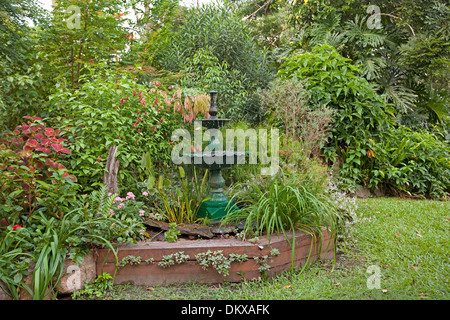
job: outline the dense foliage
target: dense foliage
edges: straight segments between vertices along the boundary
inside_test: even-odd
[[[172,222],[165,238],[177,241],[176,224],[197,222],[196,211],[207,194],[206,174],[174,166],[171,160],[173,130],[180,128],[193,129],[193,120],[209,116],[209,90],[217,91],[219,116],[231,119],[230,128],[257,129],[277,128],[280,132],[279,161],[280,169],[277,175],[261,177],[258,165],[239,165],[224,171],[229,195],[239,201],[248,234],[301,228],[307,231],[326,226],[340,232],[351,210],[344,208],[337,185],[347,191],[361,186],[395,195],[447,199],[450,191],[449,98],[448,81],[450,32],[448,2],[441,0],[362,1],[350,0],[238,0],[188,7],[175,0],[140,1],[136,0],[59,0],[51,12],[43,11],[38,1],[2,0],[0,8],[0,284],[14,298],[19,298],[18,289],[24,290],[37,299],[43,299],[56,290],[65,257],[79,262],[91,246],[107,246],[115,252],[114,244],[146,239],[142,220],[151,217]],[[119,194],[110,194],[102,184],[109,150],[117,145]],[[32,276],[32,286],[25,285],[25,276]]]
[[[81,77],[82,83],[77,91],[68,90],[64,83],[58,83],[55,93],[49,97],[49,112],[52,116],[51,121],[64,130],[63,136],[69,141],[73,152],[66,160],[85,189],[89,190],[101,184],[109,148],[113,145],[119,146],[116,157],[120,162],[119,184],[126,187],[136,191],[136,183],[143,180],[143,173],[140,167],[141,155],[149,150],[156,163],[162,163],[170,160],[170,139],[172,131],[182,125],[182,121],[178,113],[174,115],[173,104],[178,97],[177,90],[170,91],[161,87],[158,83],[139,83],[136,76],[127,72],[110,70],[94,64],[82,68],[90,73]]]
[[[253,96],[255,89],[266,87],[272,77],[264,49],[260,47],[237,13],[225,5],[212,4],[207,6],[188,8],[183,13],[182,22],[160,45],[155,52],[154,63],[164,69],[174,72],[183,70],[185,74],[180,81],[188,87],[196,87],[208,91],[213,89],[221,93],[218,99],[218,106],[225,116],[240,120],[242,114],[248,116],[250,120],[258,119],[254,114],[258,109]]]

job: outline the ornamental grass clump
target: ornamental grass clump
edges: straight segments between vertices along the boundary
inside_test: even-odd
[[[330,231],[334,239],[342,220],[335,204],[326,194],[312,192],[308,181],[287,180],[282,175],[277,175],[271,181],[267,181],[266,185],[259,183],[248,183],[237,185],[233,188],[240,190],[234,194],[234,199],[241,208],[238,213],[227,216],[225,220],[245,219],[244,234],[252,234],[259,236],[266,234],[269,240],[274,233],[283,233],[292,248],[292,267],[294,262],[295,231],[299,230],[310,234],[314,240],[317,236],[322,241],[322,232],[324,228]],[[291,241],[287,234],[290,230],[294,234]]]

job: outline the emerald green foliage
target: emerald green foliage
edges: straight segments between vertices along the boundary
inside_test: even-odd
[[[186,9],[183,14],[182,22],[157,50],[154,59],[155,63],[163,69],[175,72],[182,70],[187,74],[181,80],[206,91],[213,89],[219,92],[217,103],[218,109],[223,111],[226,116],[235,118],[239,117],[237,112],[248,114],[246,110],[254,108],[254,99],[252,94],[258,87],[265,87],[272,78],[264,51],[260,49],[250,31],[246,28],[239,15],[227,5],[209,4]]]
[[[173,222],[169,224],[169,229],[166,231],[164,233],[165,240],[168,242],[174,242],[178,241],[178,236],[181,235],[180,231],[176,228],[177,226],[178,225],[174,222]]]
[[[40,114],[42,105],[44,102],[46,93],[45,79],[38,55],[30,47],[30,42],[33,43],[37,41],[36,37],[31,37],[26,44],[24,40],[14,45],[16,49],[21,55],[21,60],[16,60],[8,56],[0,56],[0,111],[2,116],[0,122],[0,130],[14,129],[20,122],[20,120],[23,116]],[[0,42],[5,42],[0,39]]]
[[[42,32],[42,42],[39,47],[45,52],[44,56],[47,61],[49,73],[53,73],[55,77],[64,77],[70,88],[75,89],[79,87],[82,76],[86,70],[82,67],[92,61],[96,63],[104,62],[111,63],[111,59],[117,63],[119,59],[118,54],[124,50],[130,39],[126,35],[130,32],[126,26],[125,12],[130,6],[129,2],[119,0],[101,1],[89,1],[79,2],[75,4],[69,0],[60,0],[52,11],[49,27]]]
[[[401,114],[396,121],[414,128],[424,127],[424,123],[434,124],[448,121],[448,87],[447,83],[449,62],[448,55],[450,31],[447,17],[450,11],[447,2],[438,0],[432,2],[407,0],[400,3],[385,1],[360,2],[355,0],[331,1],[312,0],[307,3],[300,1],[296,3],[289,9],[291,16],[289,26],[294,29],[289,52],[307,51],[319,44],[328,44],[334,46],[342,56],[349,57],[360,70],[360,74],[376,86],[378,93],[385,95],[385,99],[394,106]],[[374,6],[380,10],[375,12]]]
[[[180,86],[190,88],[201,88],[208,92],[212,90],[220,92],[220,103],[222,107],[219,111],[219,116],[226,116],[232,119],[238,119],[241,115],[241,111],[238,107],[244,105],[249,95],[244,86],[245,78],[244,74],[238,72],[236,69],[230,70],[230,67],[226,61],[220,63],[218,58],[214,54],[211,48],[202,48],[195,52],[192,58],[187,57],[183,69],[187,76],[180,78]]]
[[[362,1],[353,0],[245,1],[222,2],[194,7],[182,7],[178,0],[82,1],[59,0],[52,12],[43,11],[38,0],[1,0],[0,7],[0,286],[16,300],[21,289],[36,299],[55,298],[66,258],[80,262],[91,247],[106,247],[113,251],[118,266],[142,263],[142,257],[128,257],[119,264],[113,243],[129,243],[148,238],[142,221],[148,217],[169,220],[171,228],[164,234],[169,242],[178,240],[177,224],[198,222],[196,212],[207,194],[206,172],[171,166],[172,131],[183,126],[191,130],[194,118],[208,116],[208,91],[217,90],[219,116],[232,119],[231,127],[280,128],[280,175],[262,178],[256,165],[236,166],[225,171],[229,194],[242,209],[226,219],[245,219],[244,235],[252,236],[301,230],[320,237],[323,226],[341,238],[353,236],[345,221],[349,220],[358,232],[353,245],[366,255],[367,263],[380,265],[390,287],[409,293],[391,297],[444,297],[446,269],[440,263],[448,241],[440,236],[446,204],[434,202],[402,205],[390,200],[363,202],[369,206],[380,204],[381,210],[362,208],[366,219],[375,219],[374,225],[361,221],[355,211],[346,207],[351,201],[336,189],[357,184],[394,194],[446,199],[450,191],[449,100],[448,79],[450,32],[448,3],[442,0]],[[346,284],[359,288],[367,278],[366,265],[354,273],[316,269],[306,277],[293,273],[274,282],[270,289],[248,282],[238,290],[246,297],[256,294],[286,297],[286,280],[302,289],[325,278],[319,297],[387,298],[388,294],[366,290],[340,289]],[[209,251],[195,257],[204,268],[211,266],[226,276],[232,261],[245,261],[248,257]],[[109,149],[118,145],[116,157],[120,163],[118,176],[119,194],[110,194],[102,183]],[[103,274],[73,298],[104,299],[111,295],[114,276]],[[397,257],[421,256],[413,262],[427,267],[426,277],[411,273],[411,260]],[[267,256],[254,257],[263,276],[270,267]],[[167,265],[186,260],[182,253],[164,258]],[[337,169],[339,182],[332,180],[323,161]],[[305,296],[303,291],[292,288],[290,297]],[[394,226],[400,228],[393,239],[387,232]],[[426,232],[440,235],[435,239],[428,238]],[[342,274],[341,287],[333,281]],[[377,5],[381,12],[367,10]],[[396,240],[395,248],[388,242]],[[308,296],[317,297],[316,290]],[[426,227],[416,223],[426,221]]]
[[[334,230],[337,225],[337,213],[331,200],[324,195],[316,194],[311,194],[308,181],[291,181],[290,180],[276,175],[272,181],[267,181],[267,188],[263,188],[259,183],[250,183],[245,186],[243,185],[235,194],[235,198],[241,203],[245,203],[246,207],[244,209],[246,218],[245,231],[250,234],[254,232],[257,236],[266,233],[270,235],[275,232],[284,232],[292,227],[311,229],[326,227]],[[256,223],[256,229],[252,231],[253,223]]]
[[[198,177],[195,168],[192,169],[192,174],[187,175],[182,165],[178,167],[180,181],[173,187],[173,180],[169,179],[162,174],[156,179],[155,169],[148,151],[142,158],[142,166],[148,175],[145,192],[157,194],[158,198],[152,205],[157,209],[158,213],[162,215],[171,223],[179,224],[188,223],[194,223],[197,219],[197,212],[203,202],[209,200],[206,195],[207,189],[207,183],[208,170],[205,170],[202,178]],[[168,234],[170,240],[175,238],[172,235],[174,231]],[[176,232],[174,235],[176,240]]]
[[[120,168],[118,180],[120,186],[127,186],[127,191],[136,189],[136,183],[144,179],[143,172],[140,167],[140,154],[149,151],[155,162],[161,163],[170,160],[170,138],[172,131],[180,126],[180,119],[172,110],[170,97],[173,93],[152,84],[140,84],[134,75],[130,73],[113,71],[108,69],[103,65],[86,67],[88,74],[81,77],[83,81],[79,89],[73,91],[67,88],[63,83],[58,86],[58,91],[50,97],[49,111],[52,116],[49,120],[64,130],[63,136],[69,141],[72,154],[67,158],[66,163],[68,167],[72,168],[84,190],[89,191],[99,185],[102,180],[109,148],[114,145],[119,146],[115,157],[120,163]]]
[[[359,69],[351,64],[349,59],[343,57],[332,47],[328,45],[322,45],[312,49],[312,51],[290,57],[280,68],[278,75],[282,80],[294,77],[301,81],[306,80],[304,86],[310,97],[310,103],[314,109],[320,106],[326,106],[336,111],[332,119],[331,140],[324,148],[325,155],[332,160],[335,155],[341,157],[343,163],[342,172],[344,176],[355,181],[361,181],[361,169],[365,167],[369,159],[366,153],[370,146],[370,139],[380,139],[392,123],[392,111],[382,98],[377,94],[366,80],[358,75]]]
[[[8,57],[13,60],[23,61],[22,52],[16,48],[17,44],[20,48],[26,41],[31,40],[27,37],[27,33],[31,29],[27,22],[31,21],[35,24],[44,23],[46,18],[44,10],[42,10],[40,2],[36,0],[31,0],[24,3],[18,0],[5,0],[0,3],[0,12],[2,13],[0,16],[0,36],[1,40],[0,47],[0,54],[1,58]],[[25,41],[21,41],[21,37],[25,37]]]
[[[37,24],[45,24],[46,15],[37,0],[30,0],[25,3],[15,0],[5,0],[0,3],[0,112],[0,130],[11,129],[18,125],[22,117],[28,115],[37,115],[40,107],[45,99],[46,90],[45,77],[39,55],[35,49],[39,42],[39,34],[34,28],[30,26],[30,22]]]
[[[138,239],[142,240],[146,237],[142,231],[146,228],[141,224],[145,217],[139,214],[145,208],[142,202],[137,201],[133,193],[129,192],[125,198],[121,198],[116,195],[108,193],[106,186],[101,186],[98,190],[94,190],[88,195],[80,195],[75,211],[79,213],[73,216],[79,219],[78,223],[82,225],[86,222],[86,227],[96,226],[95,230],[89,231],[99,237],[103,237],[109,241],[116,241],[120,243],[129,243],[134,242]],[[80,241],[80,239],[75,238],[71,241]]]
[[[292,77],[305,82],[304,87],[309,92],[311,108],[316,108],[324,105],[335,110],[331,131],[331,140],[321,148],[330,160],[336,154],[341,160],[340,177],[373,188],[382,187],[393,192],[399,190],[411,193],[416,193],[438,198],[443,197],[448,193],[448,160],[449,148],[448,143],[425,131],[413,132],[406,127],[397,125],[393,120],[395,113],[382,97],[378,95],[366,80],[358,75],[359,69],[350,64],[351,60],[341,57],[333,47],[326,45],[319,47],[314,47],[311,51],[288,58],[279,71],[279,75],[283,80]]]
[[[399,49],[400,53],[399,64],[401,64],[403,70],[403,74],[407,74],[407,78],[411,88],[417,93],[418,97],[416,104],[417,108],[399,120],[411,126],[420,127],[414,118],[427,121],[430,123],[448,123],[450,107],[448,101],[449,92],[447,83],[449,74],[450,60],[448,56],[448,52],[450,48],[450,35],[441,29],[439,32],[431,34],[420,34],[416,37],[401,45]],[[450,13],[450,9],[447,7],[447,13]]]
[[[381,182],[383,187],[387,189],[393,188],[407,192],[411,194],[417,194],[429,196],[433,198],[444,198],[450,191],[450,149],[447,143],[441,141],[433,134],[425,130],[419,131],[413,131],[406,127],[398,127],[390,130],[387,139],[373,145],[374,156],[372,159],[373,165],[368,186],[375,187]]]
[[[78,300],[82,298],[93,299],[104,299],[108,291],[113,289],[113,284],[114,278],[109,274],[104,272],[100,275],[91,283],[86,281],[84,290],[75,291],[72,295],[72,299]]]

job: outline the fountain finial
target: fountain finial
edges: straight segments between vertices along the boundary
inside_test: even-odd
[[[210,92],[210,106],[209,113],[212,118],[216,118],[218,112],[217,111],[216,104],[216,100],[217,92],[213,90],[211,91]]]

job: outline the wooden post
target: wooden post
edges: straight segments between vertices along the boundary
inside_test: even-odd
[[[104,174],[103,184],[108,187],[108,192],[112,193],[113,194],[118,194],[118,185],[117,178],[119,167],[119,162],[116,158],[116,154],[118,147],[116,146],[112,146],[109,150],[109,151],[106,164],[106,171]]]

